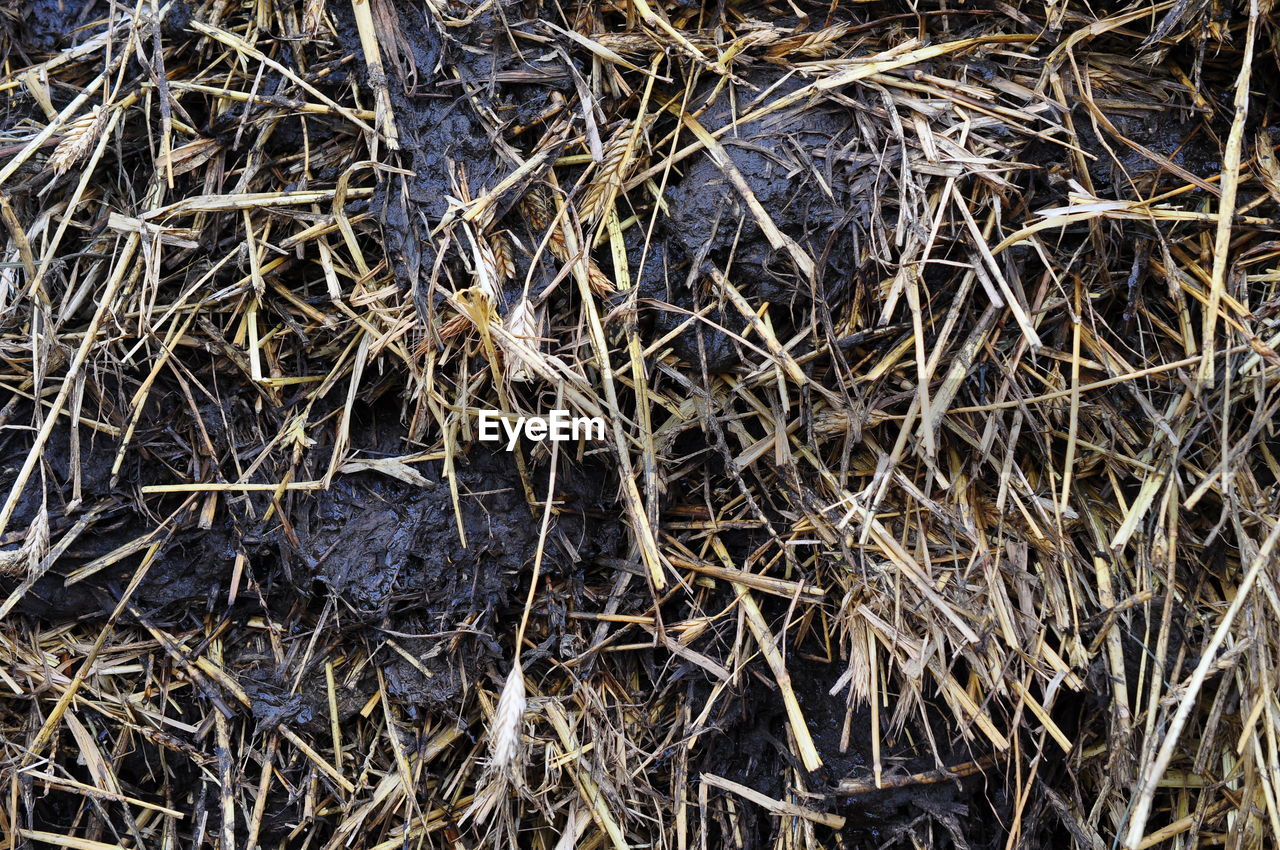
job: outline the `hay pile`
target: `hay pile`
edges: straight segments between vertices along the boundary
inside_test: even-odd
[[[411,847],[1265,847],[1280,839],[1277,499],[1277,144],[1270,126],[1278,58],[1269,2],[1137,4],[1111,11],[1078,3],[581,3],[313,0],[149,4],[37,0],[0,5],[5,99],[0,144],[0,707],[6,847]],[[515,452],[478,440],[481,411],[527,416],[557,409],[605,420],[604,440],[518,443]]]

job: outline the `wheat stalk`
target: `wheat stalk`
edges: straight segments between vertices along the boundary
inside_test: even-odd
[[[543,192],[535,190],[527,195],[521,202],[521,209],[532,227],[536,230],[548,230],[556,219],[550,200]],[[587,256],[586,261],[589,285],[593,293],[602,297],[613,291],[612,283],[591,258]],[[552,254],[562,262],[569,263],[573,259],[569,251],[561,226],[557,223],[550,233],[547,244]]]
[[[517,655],[499,698],[489,729],[489,761],[484,776],[491,777],[487,784],[475,793],[472,803],[461,819],[486,822],[499,802],[510,799],[509,788],[518,787],[521,779],[518,771],[519,759],[522,754],[521,728],[527,703],[527,695],[522,667]]]
[[[747,20],[739,29],[740,35],[732,41],[732,49],[735,54],[740,54],[750,50],[775,44],[784,39],[783,34],[785,30],[767,22],[758,20]]]
[[[631,153],[634,121],[626,121],[615,133],[606,146],[595,180],[591,183],[579,208],[582,221],[590,229],[607,211],[621,186],[632,161]]]
[[[651,54],[666,49],[666,41],[648,34],[634,33],[596,33],[591,36],[592,40],[611,51],[624,55]],[[697,32],[689,32],[684,34],[687,41],[696,48],[706,50],[715,47],[715,41]]]
[[[441,324],[437,330],[439,340],[447,342],[461,335],[474,325],[467,317],[459,314],[451,317]],[[419,349],[419,355],[424,355],[432,343],[425,337]]]
[[[510,310],[504,320],[504,325],[511,335],[525,339],[532,346],[538,347],[545,315],[543,311],[533,306],[528,298],[524,296]],[[516,357],[516,366],[508,377],[513,381],[531,381],[532,374],[523,361]]]
[[[495,271],[498,280],[507,281],[514,277],[516,271],[512,247],[509,239],[501,232],[491,232],[487,237],[493,258]]]
[[[499,698],[490,732],[490,755],[489,766],[491,770],[511,774],[521,752],[521,728],[527,703],[527,694],[522,666],[517,658],[512,667]]]
[[[96,106],[91,111],[69,123],[61,139],[49,159],[47,166],[57,174],[62,174],[83,158],[96,141],[101,125],[101,108]]]
[[[524,296],[510,310],[504,320],[504,324],[509,333],[513,336],[529,340],[535,340],[541,336],[541,328],[543,317],[541,311],[534,307],[528,298]]]
[[[798,57],[822,57],[842,38],[849,32],[849,24],[837,24],[819,31],[780,39],[769,47],[765,54],[766,58],[773,60]]]
[[[493,300],[497,300],[498,296],[497,286],[502,280],[497,260],[491,241],[481,237],[476,239],[475,245],[477,262],[483,266],[484,274],[479,276],[480,285]]]

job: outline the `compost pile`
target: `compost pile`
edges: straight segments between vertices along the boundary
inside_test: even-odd
[[[183,0],[0,2],[0,723],[4,846],[89,848],[712,847],[1266,847],[1280,840],[1277,547],[1280,139],[1269,128],[1279,69],[1270,1],[1142,4],[859,2]],[[556,410],[603,422],[603,439],[481,441],[479,415],[537,416]]]

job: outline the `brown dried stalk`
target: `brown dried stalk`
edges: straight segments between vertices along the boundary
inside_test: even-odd
[[[94,145],[102,126],[100,107],[95,106],[92,110],[71,122],[67,127],[60,141],[48,161],[48,167],[57,174],[63,174],[82,159]]]
[[[634,122],[628,121],[617,129],[605,147],[603,159],[598,168],[595,178],[589,186],[579,207],[579,214],[586,227],[591,227],[603,217],[627,177],[633,162],[631,154],[634,135]]]
[[[547,246],[556,258],[565,263],[573,262],[575,258],[571,256],[560,224],[556,218],[554,207],[549,196],[543,190],[533,190],[523,199],[520,205],[521,210],[535,231],[549,231]],[[614,291],[613,284],[592,259],[588,256],[585,260],[590,288],[595,295],[603,297]]]

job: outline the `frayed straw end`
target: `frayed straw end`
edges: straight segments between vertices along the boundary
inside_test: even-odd
[[[521,735],[523,718],[527,704],[527,694],[522,667],[517,659],[507,678],[497,704],[489,732],[489,763],[485,773],[491,778],[487,785],[476,793],[472,804],[464,815],[462,821],[474,820],[482,823],[488,820],[498,802],[509,798],[508,789],[519,785],[522,749]]]
[[[493,726],[490,731],[490,769],[504,772],[515,764],[521,749],[521,726],[527,702],[527,695],[522,667],[517,660],[508,676],[496,708]]]

